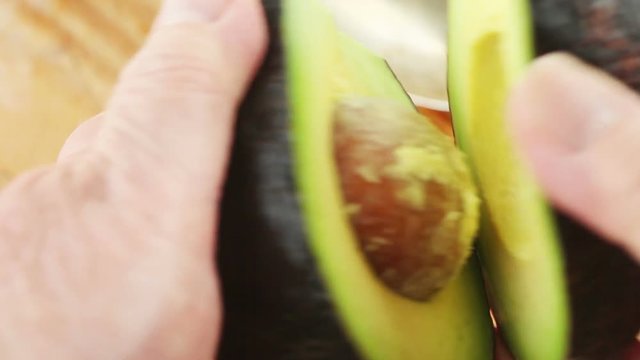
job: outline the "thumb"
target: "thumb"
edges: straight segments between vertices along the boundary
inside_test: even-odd
[[[260,2],[256,0],[166,0],[150,36],[144,46],[121,75],[110,102],[99,120],[99,131],[92,131],[94,138],[88,149],[106,156],[116,168],[137,179],[154,173],[154,182],[161,182],[167,179],[199,189],[210,190],[221,183],[226,161],[236,109],[262,58],[266,43],[266,29]]]
[[[571,214],[627,250],[640,261],[640,132],[640,98],[622,84],[603,73],[567,55],[550,55],[537,61],[516,88],[510,101],[508,113],[516,140],[550,198],[562,209]]]

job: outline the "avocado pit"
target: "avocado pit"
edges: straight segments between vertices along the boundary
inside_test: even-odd
[[[478,200],[471,177],[463,156],[450,139],[415,110],[389,100],[360,97],[344,99],[337,104],[334,113],[334,155],[345,205],[345,211],[360,249],[377,278],[398,294],[417,301],[427,301],[456,275],[469,256],[478,221]]]

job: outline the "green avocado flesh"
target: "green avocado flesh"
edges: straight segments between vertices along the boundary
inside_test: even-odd
[[[395,102],[413,110],[412,103],[384,62],[338,31],[331,16],[318,0],[283,0],[283,26],[296,179],[311,248],[316,258],[326,287],[345,328],[364,358],[385,360],[402,359],[491,359],[493,346],[491,325],[481,277],[476,263],[472,259],[446,287],[425,302],[414,301],[399,295],[383,284],[370,269],[354,237],[345,208],[333,154],[333,120],[335,107],[343,98],[354,97],[378,98]]]
[[[469,156],[483,202],[482,217],[479,244],[481,263],[486,272],[489,290],[501,329],[512,352],[520,360],[550,360],[567,358],[569,337],[569,313],[562,252],[552,214],[532,177],[518,158],[504,122],[505,103],[509,89],[532,58],[532,35],[528,0],[449,0],[449,93],[456,139],[459,145]]]

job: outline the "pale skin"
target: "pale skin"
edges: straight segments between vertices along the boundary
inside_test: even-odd
[[[218,209],[236,110],[263,56],[267,41],[265,20],[258,0],[167,0],[148,41],[123,72],[109,104],[101,114],[80,126],[64,145],[56,164],[22,175],[0,192],[0,308],[0,359],[212,359],[216,351],[222,318],[219,288],[214,260]],[[632,159],[640,153],[640,101],[629,91],[602,74],[566,58],[555,56],[537,62],[512,95],[509,117],[521,150],[553,202],[630,252],[636,260],[640,260],[640,221],[633,221],[640,210],[640,166]],[[604,114],[600,124],[582,131],[579,123],[593,113]],[[597,94],[601,109],[585,113]],[[556,93],[568,96],[569,101],[559,102]]]

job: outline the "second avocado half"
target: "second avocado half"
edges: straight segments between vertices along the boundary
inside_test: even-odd
[[[506,342],[517,359],[528,360],[566,359],[569,350],[570,326],[568,295],[562,249],[553,214],[531,175],[518,157],[505,123],[506,100],[511,87],[534,56],[531,16],[529,0],[478,1],[474,0],[450,0],[449,5],[449,94],[456,139],[461,148],[468,154],[483,200],[482,222],[479,237],[479,251],[492,304]]]

